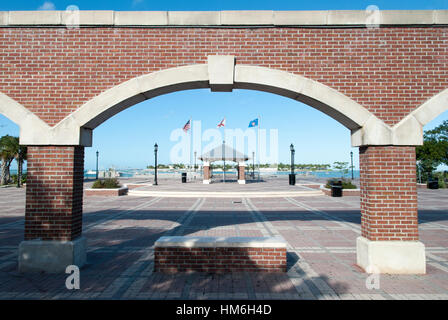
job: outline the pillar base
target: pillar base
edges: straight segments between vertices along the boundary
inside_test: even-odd
[[[419,241],[371,241],[363,237],[357,237],[357,264],[366,271],[370,273],[401,274],[426,274],[426,267],[425,248],[424,244]]]
[[[210,180],[209,179],[207,180],[203,180],[203,184],[210,184]]]
[[[58,273],[64,273],[68,265],[75,265],[80,268],[86,263],[86,240],[84,237],[80,237],[72,241],[57,241],[53,240],[49,241],[37,240],[30,240],[21,242],[19,246],[19,272],[35,272]]]
[[[246,180],[238,180],[238,184],[246,184]]]

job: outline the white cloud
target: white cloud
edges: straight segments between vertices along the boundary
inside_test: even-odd
[[[42,5],[38,7],[38,10],[55,10],[55,6],[54,3],[53,3],[49,1],[45,1]]]

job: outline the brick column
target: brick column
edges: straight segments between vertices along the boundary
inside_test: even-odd
[[[240,184],[244,184],[246,183],[245,176],[245,170],[246,164],[244,162],[240,162],[238,165],[238,183]]]
[[[80,267],[85,261],[85,240],[82,236],[82,209],[83,187],[84,146],[29,146],[28,151],[26,201],[25,226],[25,240],[19,245],[19,270],[24,272],[29,271],[64,272],[67,265],[74,264]]]
[[[203,184],[209,184],[210,182],[211,176],[210,167],[210,163],[206,161],[204,161],[203,164]]]
[[[357,240],[357,260],[359,265],[368,271],[386,273],[425,273],[425,262],[424,245],[418,241],[417,197],[416,184],[416,166],[415,147],[399,146],[370,146],[360,148],[361,227],[361,236]]]

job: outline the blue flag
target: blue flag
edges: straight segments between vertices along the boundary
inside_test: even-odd
[[[252,127],[258,126],[258,119],[259,118],[255,119],[249,123],[249,127],[248,125],[249,128]]]

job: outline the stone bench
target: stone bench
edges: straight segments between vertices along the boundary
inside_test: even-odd
[[[360,196],[360,189],[343,189],[342,192],[342,196]],[[324,194],[328,196],[331,196],[331,189],[324,187],[321,188],[321,189]]]
[[[87,196],[122,196],[127,194],[128,192],[128,188],[126,185],[119,188],[98,188],[92,189],[94,188],[86,189],[84,191],[84,195]]]
[[[220,273],[231,272],[286,272],[286,241],[280,237],[205,237],[183,236],[166,236],[158,239],[155,244],[155,263],[154,268],[155,272],[171,273],[180,272],[189,272],[193,271],[198,272]]]

